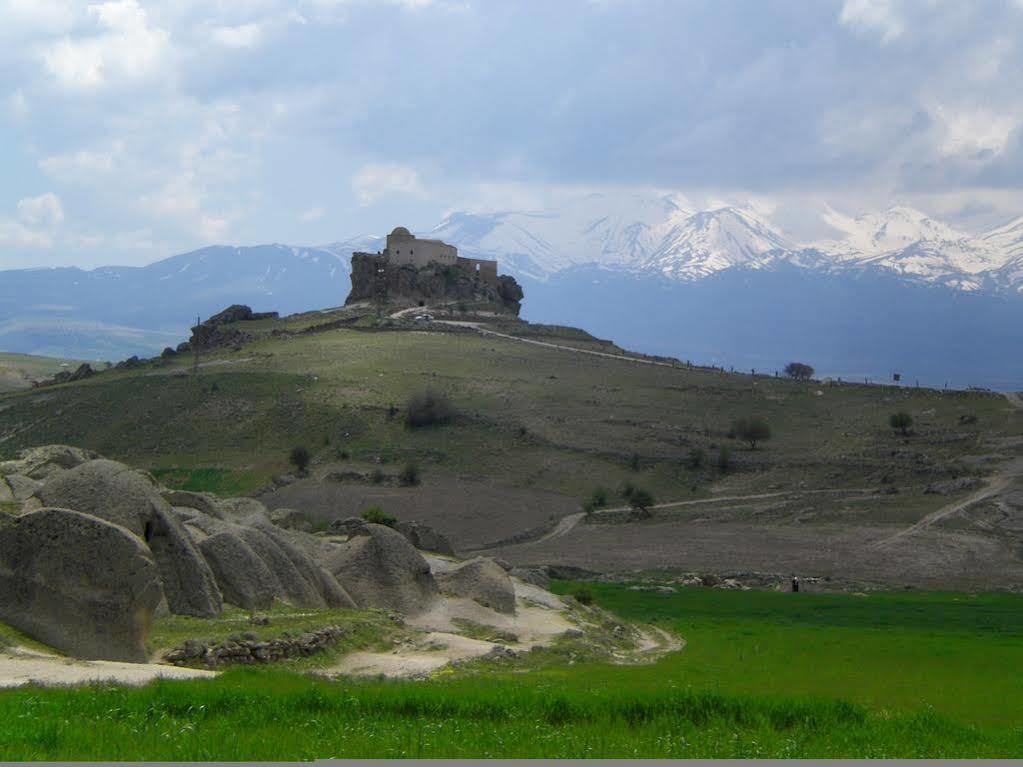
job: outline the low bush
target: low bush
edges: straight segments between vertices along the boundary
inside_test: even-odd
[[[416,428],[443,425],[452,421],[456,414],[456,410],[449,399],[445,395],[431,391],[426,391],[415,395],[409,400],[406,410],[406,425],[411,428]]]
[[[392,528],[396,526],[398,520],[393,516],[386,513],[378,506],[373,506],[366,509],[361,513],[361,517],[366,521],[375,524],[385,525]]]
[[[420,471],[417,465],[413,462],[409,462],[404,467],[399,475],[399,479],[402,485],[407,486],[414,486],[420,484]]]
[[[308,449],[301,446],[297,446],[291,450],[289,457],[290,463],[295,466],[299,474],[306,474],[311,459],[311,455]]]

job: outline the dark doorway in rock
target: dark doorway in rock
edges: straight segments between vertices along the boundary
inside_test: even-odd
[[[425,302],[423,300],[419,300],[421,301],[418,301],[418,306],[421,307],[425,306]]]

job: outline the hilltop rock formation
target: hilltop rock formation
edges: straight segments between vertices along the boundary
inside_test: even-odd
[[[399,302],[419,302],[460,301],[491,304],[498,310],[519,314],[524,295],[521,287],[513,277],[506,275],[498,276],[494,284],[465,266],[432,264],[421,268],[411,264],[392,265],[382,256],[366,253],[353,253],[351,265],[352,289],[345,303],[349,305],[360,301]]]
[[[261,313],[253,312],[250,307],[243,305],[232,305],[196,326],[191,328],[192,334],[188,344],[188,350],[198,349],[200,350],[239,345],[247,336],[236,328],[230,326],[237,322],[267,319],[275,319],[279,317],[278,312],[265,312]]]

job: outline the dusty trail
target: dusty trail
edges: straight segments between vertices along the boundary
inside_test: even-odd
[[[755,501],[797,495],[820,494],[866,494],[874,492],[871,488],[845,488],[843,489],[826,489],[783,491],[735,496],[729,496],[668,502],[651,505],[649,509],[666,509],[740,501]],[[563,537],[573,530],[586,516],[585,511],[564,516],[553,529],[535,538],[518,542],[512,545],[534,544]],[[631,507],[624,506],[593,511],[592,514],[598,516],[602,514],[629,511]]]
[[[992,477],[985,486],[965,498],[947,505],[925,516],[912,525],[886,538],[871,544],[870,549],[884,548],[898,541],[928,528],[946,518],[954,515],[983,500],[1000,493],[1008,487],[1017,474],[1003,474]]]
[[[1023,399],[1018,392],[1003,392],[1003,395],[1014,408],[1023,409]]]
[[[471,328],[484,335],[488,335],[548,348],[589,355],[649,365],[678,369],[681,365],[671,363],[639,358],[631,356],[585,349],[526,338],[500,332],[484,327],[480,323],[464,321],[438,321],[439,323],[454,326]]]

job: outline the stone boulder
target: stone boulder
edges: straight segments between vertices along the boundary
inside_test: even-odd
[[[148,474],[113,461],[98,458],[52,476],[33,496],[44,506],[66,508],[90,515],[124,527],[142,539],[151,549],[164,581],[168,605],[171,611],[177,614],[210,617],[219,614],[222,604],[212,572],[160,492],[160,488]]]
[[[267,526],[260,528],[288,557],[297,569],[317,590],[327,607],[336,608],[340,607],[351,608],[356,606],[354,601],[334,575],[324,569],[308,552],[319,543],[313,536],[298,531],[285,531]]]
[[[932,483],[927,486],[924,491],[925,494],[934,494],[943,496],[980,488],[983,483],[979,478],[973,477],[962,477],[956,479]]]
[[[391,609],[409,615],[417,614],[427,609],[437,593],[437,587],[427,562],[403,535],[388,527],[368,523],[361,533],[355,535],[346,543],[338,545],[328,556],[325,566],[345,588],[358,606]]]
[[[436,578],[441,590],[447,595],[469,598],[486,607],[502,613],[511,614],[515,613],[515,593],[514,586],[507,572],[493,560],[485,557],[477,557],[460,564],[454,568],[438,574]]]
[[[145,542],[151,551],[160,571],[168,607],[173,614],[201,617],[215,617],[221,613],[223,606],[222,596],[212,570],[186,531],[181,522],[171,509],[156,508],[145,529]]]
[[[160,493],[162,498],[173,507],[190,508],[215,517],[223,518],[224,514],[219,507],[220,501],[213,493],[184,491],[161,488]]]
[[[162,581],[154,559],[143,541],[126,529],[97,518],[70,510],[45,508],[22,515],[0,529],[0,619],[32,637],[76,657],[137,662],[147,661],[145,643],[153,615],[163,599]]]
[[[305,513],[297,509],[285,508],[279,508],[269,513],[269,520],[276,526],[284,529],[295,530],[310,533],[313,531],[313,525]]]
[[[5,477],[6,483],[10,490],[16,503],[26,504],[42,486],[42,482],[30,478],[22,475],[12,474]],[[36,502],[34,507],[38,508],[42,507],[42,503]]]
[[[284,592],[283,586],[263,561],[242,538],[231,532],[224,530],[207,536],[198,542],[198,547],[212,571],[225,601],[245,609],[263,609],[271,607],[276,599]]]
[[[455,555],[455,549],[448,538],[430,526],[414,521],[399,521],[394,528],[407,538],[413,546],[419,550],[448,555]]]
[[[326,602],[315,586],[300,572],[291,559],[274,540],[260,530],[253,527],[239,527],[237,533],[266,565],[281,585],[280,599],[296,607],[322,608],[326,607]]]
[[[57,472],[73,468],[86,462],[98,458],[98,454],[88,450],[64,445],[47,445],[24,450],[19,453],[19,458],[9,461],[0,462],[0,475],[18,474],[36,480],[42,480]]]

